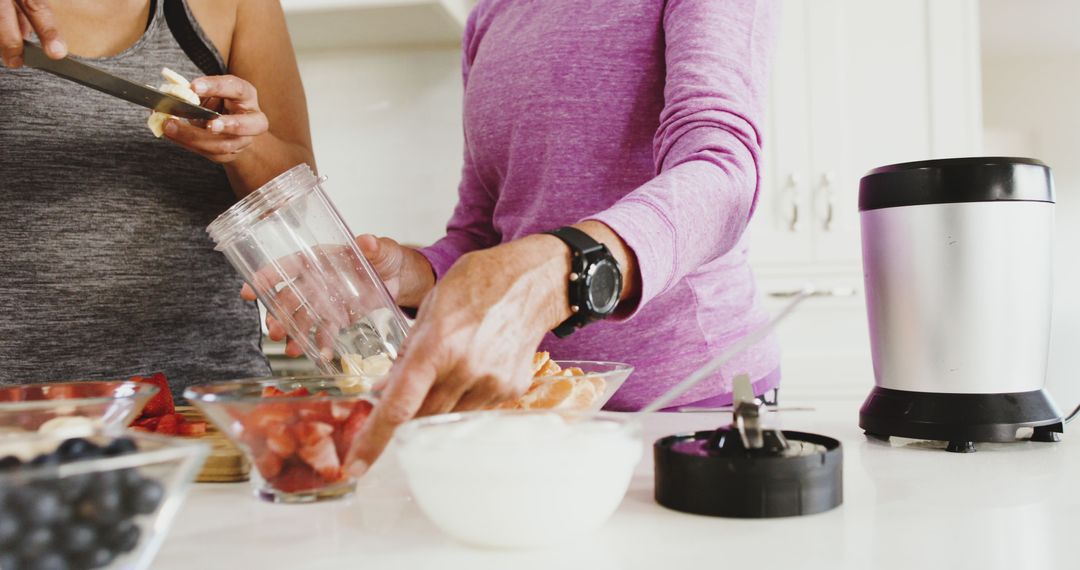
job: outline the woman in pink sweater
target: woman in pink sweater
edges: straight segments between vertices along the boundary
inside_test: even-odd
[[[368,463],[378,456],[396,426],[414,416],[474,408],[520,395],[529,385],[531,357],[538,345],[556,358],[626,361],[637,369],[607,407],[618,410],[638,409],[767,319],[759,303],[743,237],[759,192],[763,117],[777,15],[775,3],[763,0],[481,0],[469,18],[463,45],[465,155],[457,205],[444,238],[422,250],[406,249],[390,239],[361,236],[358,241],[402,306],[420,308],[406,348],[391,373],[383,399],[361,437],[360,460]],[[740,356],[716,376],[687,393],[674,404],[729,402],[733,375],[749,373],[759,394],[777,386],[779,353],[771,338]],[[564,339],[548,333],[571,318],[592,321]],[[575,270],[596,275],[586,287],[572,277],[575,260],[589,260]],[[574,257],[575,243],[587,252],[593,239],[608,250]],[[542,232],[573,225],[563,239]],[[622,280],[605,273],[615,261]]]

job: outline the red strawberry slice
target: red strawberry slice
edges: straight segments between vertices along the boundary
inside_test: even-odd
[[[272,452],[282,458],[287,458],[295,452],[297,447],[297,442],[289,427],[284,424],[279,423],[271,424],[266,430],[266,447]]]
[[[259,454],[256,454],[254,458],[254,464],[263,478],[269,481],[278,476],[282,469],[283,464],[281,458],[275,454],[267,451]]]
[[[358,436],[363,425],[373,409],[373,405],[369,401],[362,400],[355,403],[348,418],[340,429],[335,440],[339,456],[343,462],[348,449]]]
[[[167,379],[163,373],[157,373],[149,377],[141,377],[137,376],[132,378],[133,381],[147,383],[154,385],[158,388],[158,393],[147,403],[142,412],[142,416],[149,416],[154,417],[174,413],[175,411],[174,403]]]
[[[280,471],[280,473],[271,481],[271,485],[277,489],[286,492],[297,492],[315,489],[323,486],[327,483],[307,465],[302,462],[290,459]]]
[[[160,420],[160,417],[142,417],[133,422],[132,427],[137,427],[142,428],[149,431],[155,431]]]
[[[43,396],[47,399],[55,400],[58,399],[67,399],[79,397],[76,393],[76,387],[71,385],[63,386],[49,386],[41,390]],[[99,396],[96,394],[92,394],[88,388],[84,389],[85,394],[81,397],[92,397]]]
[[[179,431],[180,435],[189,436],[189,437],[205,435],[207,430],[207,423],[204,421],[185,421],[179,426]]]
[[[328,437],[323,437],[315,442],[304,446],[300,448],[298,455],[324,479],[328,481],[335,481],[341,477],[341,464],[333,441]]]
[[[288,404],[261,404],[246,416],[242,422],[246,429],[250,429],[258,431],[263,431],[273,424],[290,423],[294,421],[294,412]]]
[[[156,433],[168,435],[178,435],[178,414],[169,414],[160,417],[155,430]]]
[[[313,445],[324,439],[328,438],[334,431],[333,426],[324,422],[310,421],[302,421],[293,425],[292,429],[298,443],[302,447]]]
[[[345,422],[352,413],[354,407],[352,403],[347,401],[332,401],[330,404],[330,408],[332,420],[336,423]]]
[[[285,392],[274,386],[265,386],[262,390],[262,397],[273,397],[284,396]]]
[[[323,400],[300,404],[298,414],[301,420],[329,423],[334,422],[334,416],[330,400]],[[321,391],[313,395],[316,397],[325,396],[327,392]]]

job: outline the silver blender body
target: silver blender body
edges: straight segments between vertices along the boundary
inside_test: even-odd
[[[864,277],[875,384],[860,413],[860,426],[871,435],[946,440],[951,451],[974,451],[973,441],[1014,441],[1020,428],[1033,427],[1035,439],[1056,440],[1062,430],[1061,415],[1044,391],[1052,307],[1053,184],[1049,168],[1035,160],[990,157],[937,160],[888,166],[871,171],[861,180],[860,197]]]
[[[924,392],[971,393],[1010,393],[1042,389],[1044,381],[1049,347],[1052,291],[1051,244],[1053,229],[1053,204],[1040,202],[985,202],[962,204],[936,204],[872,210],[861,213],[865,286],[876,385],[886,388]]]

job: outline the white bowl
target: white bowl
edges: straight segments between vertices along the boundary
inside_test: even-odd
[[[422,511],[445,533],[463,542],[478,546],[502,548],[525,548],[562,544],[579,538],[603,525],[621,503],[643,451],[640,423],[632,416],[606,412],[564,412],[503,410],[444,415],[415,420],[400,427],[395,436],[399,458],[411,491]]]

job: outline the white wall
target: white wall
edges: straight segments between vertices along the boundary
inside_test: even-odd
[[[450,48],[306,51],[297,53],[306,91],[318,170],[329,178],[325,187],[354,232],[392,236],[402,242],[426,245],[441,236],[456,199],[462,151],[461,111],[462,93],[459,50]]]
[[[1047,384],[1059,405],[1070,409],[1080,401],[1080,267],[1077,260],[1080,243],[1080,109],[1076,95],[1080,90],[1080,54],[1053,56],[1026,55],[1021,58],[988,57],[983,60],[983,114],[987,133],[984,143],[986,154],[1027,155],[1041,159],[1053,169],[1057,191],[1055,281],[1053,335]]]

